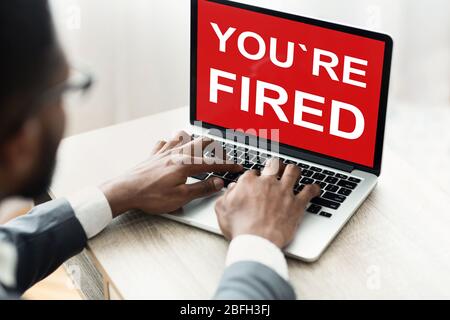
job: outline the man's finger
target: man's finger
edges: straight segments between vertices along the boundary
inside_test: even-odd
[[[260,174],[258,170],[253,170],[254,169],[250,170],[247,170],[244,174],[244,175],[255,176],[259,176],[259,174]]]
[[[236,187],[237,183],[235,182],[233,182],[229,184],[227,188],[229,192],[230,191],[232,190]]]
[[[199,198],[205,197],[209,195],[213,194],[223,189],[224,185],[224,181],[222,179],[215,177],[206,180],[191,184],[187,184],[182,186],[185,190],[189,202],[190,201]]]
[[[161,140],[157,142],[152,151],[152,153],[153,155],[158,153],[164,146],[167,142],[163,140]]]
[[[184,131],[180,131],[170,140],[161,148],[160,152],[165,152],[176,147],[177,146],[186,144],[192,141],[192,139],[190,135]]]
[[[213,140],[207,137],[203,137],[194,140],[190,143],[184,146],[182,146],[181,151],[183,154],[188,155],[195,157],[202,157],[207,153],[207,157],[215,159],[222,160],[227,163],[233,163],[232,159],[228,158],[225,150],[222,146],[222,143],[219,141]]]
[[[261,173],[261,176],[281,176],[283,171],[284,171],[285,166],[281,161],[280,159],[276,158],[270,158],[266,163],[266,165]]]
[[[311,184],[309,185],[305,185],[305,186],[301,192],[296,196],[301,202],[302,206],[304,207],[314,198],[320,195],[320,190],[321,192],[320,186],[316,184]]]
[[[221,150],[221,146],[218,142],[206,137],[201,137],[196,139],[185,145],[182,146],[181,151],[182,154],[187,155],[194,157],[203,157],[205,151],[210,151],[208,152],[214,151]]]
[[[291,189],[293,188],[299,178],[301,173],[300,169],[296,165],[290,164],[286,166],[286,167],[281,178],[281,180],[284,186]]]
[[[215,210],[216,214],[219,214],[219,212],[222,212],[224,208],[224,195],[223,195],[219,197],[216,202],[215,206]]]

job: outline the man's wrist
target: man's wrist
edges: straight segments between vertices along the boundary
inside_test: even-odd
[[[135,208],[132,202],[132,196],[133,192],[128,184],[122,180],[118,179],[116,180],[108,181],[99,186],[99,188],[103,193],[108,201],[111,208],[113,219],[120,215]]]
[[[226,265],[229,266],[235,263],[245,261],[253,261],[265,265],[280,275],[284,279],[289,280],[287,263],[283,254],[279,247],[269,240],[259,236],[251,234],[242,234],[233,239],[230,244],[226,260]]]
[[[270,242],[274,245],[280,250],[284,248],[285,246],[285,242],[284,237],[282,232],[277,230],[276,228],[269,228],[266,230],[257,230],[259,231],[254,230],[254,231],[247,230],[240,232],[235,233],[237,234],[232,235],[231,239],[233,239],[239,237],[243,235],[250,235],[262,238]]]

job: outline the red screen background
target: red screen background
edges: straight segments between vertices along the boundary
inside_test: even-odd
[[[279,142],[292,146],[370,167],[374,166],[374,159],[378,113],[383,66],[384,42],[320,27],[203,0],[198,0],[197,106],[197,120],[232,129],[279,129]],[[369,61],[367,66],[353,65],[354,68],[366,70],[366,77],[352,74],[350,78],[367,83],[367,87],[363,88],[340,82],[333,81],[322,67],[319,78],[312,74],[313,56],[314,48],[331,51],[339,57],[339,65],[334,69],[341,81],[344,55]],[[350,140],[335,136],[329,134],[331,107],[331,100],[337,100],[356,106],[362,113],[365,119],[365,130],[358,139]],[[282,108],[290,123],[281,122],[270,106],[265,106],[264,117],[255,114],[256,79],[281,86],[288,92],[289,100]],[[304,120],[324,126],[324,132],[313,131],[293,124],[295,90],[297,90],[324,97],[326,102],[322,104],[311,101],[305,101],[304,105],[323,110],[322,118],[304,113]],[[267,45],[266,55],[261,61],[252,61],[242,56],[237,47],[237,38],[243,31],[252,31],[263,37]],[[217,104],[209,102],[210,80],[210,67],[236,74],[236,81],[220,78],[219,83],[234,87],[234,94],[219,91]],[[288,69],[277,67],[270,61],[269,54],[270,36],[278,39],[279,61],[285,61],[288,40],[295,43],[294,65]],[[219,40],[211,26],[211,22],[217,23],[223,34],[230,26],[238,29],[227,42],[227,48],[225,53],[219,51]],[[240,111],[241,99],[241,80],[242,75],[251,78],[249,112]],[[351,131],[354,127],[354,117],[350,112],[342,111],[340,120],[339,129]],[[245,44],[246,50],[253,53],[257,52],[257,42],[250,39]],[[297,43],[305,44],[308,50],[302,53]]]

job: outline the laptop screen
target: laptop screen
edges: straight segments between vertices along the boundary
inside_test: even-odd
[[[251,130],[259,137],[276,141],[288,146],[371,168],[374,164],[386,42],[332,28],[332,24],[308,23],[308,18],[301,22],[266,12],[227,4],[217,1],[199,0],[197,15],[196,104],[195,119],[219,127],[244,131]],[[278,136],[269,136],[272,129],[278,129]]]

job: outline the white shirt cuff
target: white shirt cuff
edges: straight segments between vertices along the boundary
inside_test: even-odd
[[[16,285],[16,274],[17,256],[17,252],[15,247],[11,244],[7,242],[0,241],[0,283],[8,287],[12,287]]]
[[[240,235],[232,240],[229,247],[226,262],[226,266],[229,266],[234,263],[244,261],[251,261],[260,263],[268,267],[276,272],[284,279],[288,281],[289,278],[288,273],[288,269],[286,260],[282,252],[275,244],[264,238],[253,235]]]
[[[103,193],[99,188],[91,187],[92,188],[87,188],[76,194],[66,197],[73,209],[75,214],[83,228],[86,234],[87,238],[92,238],[104,229],[112,220],[112,212],[108,201]]]

